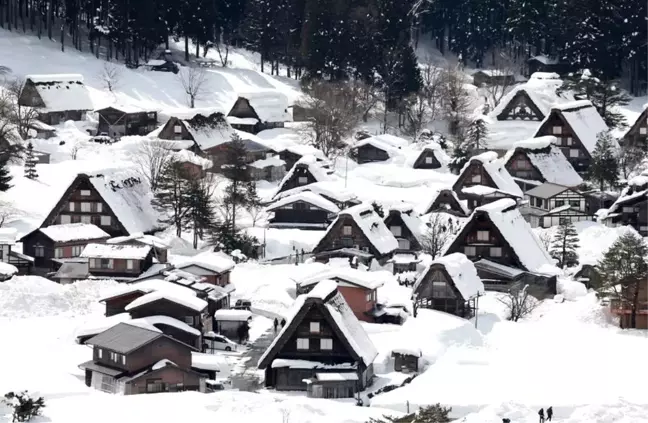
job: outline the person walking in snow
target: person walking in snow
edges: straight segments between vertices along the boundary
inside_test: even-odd
[[[284,325],[285,327],[286,321],[286,320],[282,318],[281,323],[281,327],[283,330]]]
[[[552,421],[553,411],[552,406],[550,406],[547,410],[546,415],[547,413],[547,421]]]
[[[279,322],[277,318],[275,318],[273,324],[274,328],[274,332],[276,333],[278,328]]]
[[[544,410],[545,409],[541,408],[538,413],[539,415],[539,423],[545,423],[545,419]]]

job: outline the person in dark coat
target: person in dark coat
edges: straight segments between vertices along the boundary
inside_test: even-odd
[[[277,318],[275,318],[273,324],[274,328],[274,332],[276,333],[279,325],[279,322]]]
[[[282,329],[285,325],[286,324],[286,320],[282,318],[281,323],[281,324]]]
[[[544,423],[545,421],[544,409],[542,408],[541,408],[538,413],[539,417],[539,423]]]
[[[503,418],[502,421],[502,423],[509,423],[512,421],[508,418]]]
[[[553,411],[552,406],[550,406],[547,410],[546,415],[547,413],[547,421],[552,421]]]

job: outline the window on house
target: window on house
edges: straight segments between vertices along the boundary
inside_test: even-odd
[[[390,230],[393,235],[396,236],[401,236],[402,234],[402,230],[401,226],[390,226]]]
[[[101,216],[101,218],[100,222],[101,226],[110,226],[111,224],[111,217],[109,216]]]
[[[348,225],[344,225],[346,226],[343,226],[343,235],[347,236],[351,236],[352,234],[352,226]]]
[[[557,135],[562,134],[562,129],[564,129],[560,126],[553,126],[552,130],[552,134]]]
[[[634,208],[632,207],[623,207],[622,210],[623,213],[632,213],[634,212]]]
[[[366,298],[366,302],[370,302],[372,299],[372,292],[368,292],[365,297]]]
[[[69,202],[68,206],[68,210],[72,212],[76,211],[75,210],[75,203],[73,202]]]
[[[301,184],[307,184],[308,182],[308,178],[305,176],[299,176],[298,179],[298,183]]]
[[[580,201],[576,200],[574,201],[569,201],[569,205],[572,207],[577,208],[575,209],[580,209]]]
[[[89,190],[81,190],[80,193],[81,196],[89,196],[91,195],[91,191]]]
[[[189,325],[193,325],[194,323],[194,317],[192,316],[184,316],[183,320],[184,320],[185,323]]]
[[[126,357],[125,355],[121,355],[121,357],[122,365],[126,365]]]
[[[283,206],[282,209],[289,209],[287,210],[293,209],[293,204],[287,204]]]
[[[151,112],[152,113],[148,113],[147,115],[149,119],[155,119],[155,113]]]
[[[408,239],[402,238],[398,238],[397,240],[398,244],[398,248],[402,250],[406,250],[410,248],[410,242]]]
[[[102,353],[102,349],[99,348],[98,351],[98,358],[100,358],[101,359],[103,354]]]
[[[434,281],[432,284],[432,296],[435,298],[454,298],[455,296],[451,286],[444,281]]]
[[[471,182],[475,183],[479,183],[478,184],[482,182],[482,179],[481,174],[475,174],[471,176]]]
[[[554,206],[554,208],[562,207],[564,204],[564,200],[556,200]]]
[[[110,354],[110,360],[114,361],[118,361],[116,359],[116,356],[117,354],[111,351]]]
[[[71,223],[80,223],[81,221],[81,216],[77,215],[72,215],[71,218]]]
[[[573,140],[572,137],[567,137],[566,140],[566,145],[571,146],[573,144]]]
[[[479,231],[477,231],[477,240],[480,241],[489,241],[490,237],[489,236],[489,231],[481,230]]]
[[[580,151],[577,149],[570,149],[569,152],[570,157],[573,158],[578,158],[579,156]]]
[[[313,333],[319,333],[320,331],[320,322],[310,322],[310,332]]]
[[[432,164],[433,162],[433,157],[429,156],[425,157],[425,163],[428,164]]]
[[[541,208],[543,207],[543,199],[539,198],[535,198],[535,206]]]
[[[174,133],[176,134],[180,134],[182,133],[182,129],[180,125],[175,125],[174,128]]]
[[[642,135],[646,135],[648,132],[648,128],[644,127],[641,127],[639,131],[640,134]]]
[[[81,253],[83,250],[84,246],[78,245],[74,245],[76,246],[72,246],[72,257],[78,257]]]
[[[502,248],[500,247],[491,247],[490,250],[490,257],[502,257]]]
[[[91,216],[87,215],[83,215],[81,216],[80,217],[81,223],[87,224],[91,224]]]
[[[129,270],[133,270],[134,266],[134,260],[130,259],[127,259],[126,262],[126,269]]]
[[[112,269],[113,267],[113,259],[107,259],[101,258],[100,261],[100,268],[103,269]]]
[[[44,247],[42,246],[35,246],[34,249],[34,253],[35,257],[44,257]]]
[[[81,205],[81,212],[91,212],[92,210],[92,203],[86,202],[82,202]]]
[[[464,254],[469,257],[475,257],[476,255],[476,247],[472,246],[465,246],[464,249]]]
[[[297,341],[297,349],[300,350],[308,350],[309,348],[309,339],[307,338],[298,338]]]
[[[63,256],[63,249],[61,248],[55,248],[54,252],[55,258],[62,258]]]
[[[60,224],[67,224],[71,223],[71,216],[69,215],[61,215],[60,218]]]
[[[100,213],[104,210],[103,209],[102,203],[98,202],[100,203],[95,203],[95,211],[99,213]]]
[[[522,170],[526,170],[531,169],[531,165],[527,160],[523,159],[518,159],[517,161],[516,159],[515,165],[516,169]]]
[[[89,261],[89,267],[92,268],[97,268],[97,260],[94,258],[90,258]]]
[[[333,348],[333,340],[330,338],[324,338],[320,339],[320,349],[323,350],[332,350]]]

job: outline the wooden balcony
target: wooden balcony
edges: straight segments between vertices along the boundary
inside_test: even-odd
[[[610,303],[610,309],[613,314],[623,315],[626,314],[631,314],[632,311],[630,305],[625,301],[616,299],[612,299]],[[648,301],[644,302],[639,302],[637,309],[637,315],[648,315]]]

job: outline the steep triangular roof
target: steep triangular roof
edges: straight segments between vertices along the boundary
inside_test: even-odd
[[[494,227],[513,251],[517,258],[518,264],[523,270],[540,273],[551,273],[556,270],[550,255],[542,245],[540,241],[518,210],[515,201],[511,199],[501,199],[489,204],[476,208],[470,217],[455,237],[447,252],[457,252],[463,241],[478,219],[482,222],[486,219],[492,223]]]
[[[304,202],[312,205],[331,213],[338,213],[340,210],[337,205],[318,194],[308,191],[304,191],[295,194],[283,197],[276,201],[266,208],[266,211],[272,211],[289,204],[297,202]]]
[[[550,112],[553,105],[575,100],[572,95],[565,92],[558,95],[556,90],[562,85],[562,81],[557,74],[538,73],[534,73],[526,83],[517,85],[503,97],[496,107],[492,111],[490,115],[498,118],[510,107],[511,103],[521,95],[526,96],[541,115],[537,119],[544,119]]]
[[[323,245],[328,239],[330,234],[339,227],[342,221],[351,218],[367,239],[378,253],[383,256],[391,253],[398,248],[398,242],[386,226],[381,218],[374,210],[371,204],[366,203],[357,205],[341,211],[335,221],[333,221],[317,245],[313,248],[313,252],[324,251]]]
[[[289,340],[309,310],[316,306],[343,343],[349,354],[356,360],[366,366],[371,365],[378,353],[370,339],[344,298],[339,292],[336,283],[330,280],[326,280],[317,284],[314,289],[307,294],[297,297],[293,306],[286,317],[286,323],[258,361],[258,367],[264,369],[270,364]]]
[[[404,202],[391,205],[386,211],[384,221],[386,222],[391,213],[397,213],[403,222],[419,243],[421,243],[428,230],[428,226],[421,220],[411,204],[405,203]]]
[[[503,160],[507,169],[510,167],[512,158],[518,153],[524,154],[544,179],[542,182],[549,182],[555,184],[567,186],[576,186],[581,184],[583,180],[574,169],[565,156],[555,145],[557,141],[556,137],[552,136],[545,136],[517,142],[516,141],[513,148],[506,153]]]
[[[298,170],[301,173],[308,173],[311,175],[315,182],[319,182],[330,181],[336,179],[332,176],[333,171],[327,168],[328,163],[317,160],[316,156],[308,155],[298,160],[293,167],[289,170],[280,183],[276,194],[287,190],[286,185],[288,182],[292,180]]]
[[[625,137],[631,133],[639,130],[638,128],[640,127],[642,123],[645,123],[648,119],[648,104],[645,104],[643,110],[634,122],[629,128],[624,135],[624,137]]]
[[[284,94],[277,90],[266,90],[264,91],[240,92],[232,108],[233,109],[237,102],[244,100],[248,102],[250,106],[261,122],[284,122],[293,121],[288,110],[289,103],[288,99]],[[232,109],[227,115],[232,117]]]
[[[629,180],[627,185],[623,190],[620,197],[615,202],[606,213],[607,215],[618,212],[621,207],[626,204],[635,204],[639,202],[648,201],[648,170]]]
[[[218,112],[207,116],[200,114],[195,114],[192,118],[181,121],[194,140],[196,144],[202,151],[231,141],[235,132],[226,120],[222,113]]]
[[[329,181],[317,182],[302,186],[297,187],[275,194],[274,199],[276,200],[303,192],[312,192],[332,201],[340,205],[344,203],[359,203],[355,194],[351,191],[345,188],[337,181],[331,180]]]
[[[498,159],[497,153],[490,151],[478,155],[471,157],[467,163],[465,164],[453,189],[457,191],[458,188],[457,183],[462,180],[462,176],[470,169],[471,165],[476,164],[481,165],[487,174],[488,174],[495,185],[495,188],[503,192],[511,194],[518,197],[524,196],[521,190],[504,166],[504,162]]]
[[[477,273],[477,271],[473,263],[463,253],[453,253],[436,259],[432,261],[420,275],[416,281],[412,289],[413,294],[417,291],[420,285],[435,265],[442,266],[450,277],[452,283],[460,293],[464,300],[468,300],[484,293],[485,289],[483,284]]]
[[[464,203],[458,198],[456,193],[452,189],[446,188],[447,189],[434,190],[429,200],[424,207],[420,209],[421,214],[425,214],[433,212],[444,212],[450,210],[456,212],[450,214],[458,214],[466,217],[470,212]],[[432,208],[443,193],[449,200],[448,208]]]
[[[434,143],[425,146],[418,155],[414,161],[412,165],[413,168],[417,168],[424,162],[425,158],[431,155],[438,163],[440,168],[441,167],[448,164],[449,160],[447,155],[441,148],[438,144]]]
[[[547,115],[536,131],[534,137],[538,137],[544,130],[549,121],[553,115],[557,115],[565,124],[569,126],[574,134],[580,141],[589,154],[593,152],[596,146],[598,133],[609,131],[608,126],[589,100],[581,100],[553,106],[549,115]],[[613,147],[618,147],[616,140],[614,140]]]
[[[44,104],[43,108],[48,112],[53,112],[73,110],[83,110],[88,111],[94,109],[89,93],[83,82],[83,76],[79,74],[52,74],[48,75],[27,75],[25,88],[32,84]]]
[[[384,151],[391,157],[398,155],[402,148],[406,147],[409,143],[405,139],[388,134],[381,134],[365,138],[355,143],[352,147],[353,150],[366,145],[371,145],[374,147]]]

